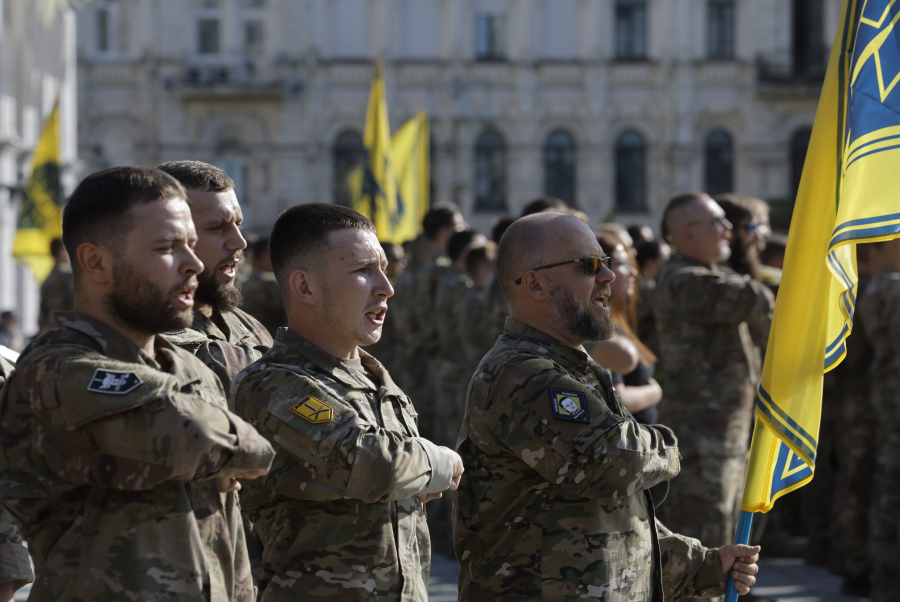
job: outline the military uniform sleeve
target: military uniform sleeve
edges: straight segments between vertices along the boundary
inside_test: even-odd
[[[721,559],[717,549],[704,547],[698,540],[673,533],[657,520],[657,529],[661,555],[661,572],[663,587],[664,600],[676,600],[680,598],[712,598],[724,595],[726,574],[722,569]]]
[[[769,326],[763,326],[762,322],[770,320],[774,305],[774,298],[766,286],[745,275],[724,274],[701,268],[684,268],[671,275],[658,285],[655,297],[655,310],[660,314],[671,319],[680,320],[701,324],[738,323],[746,321],[752,322],[756,331],[767,330]]]
[[[25,585],[34,581],[34,574],[30,564],[29,554],[13,518],[7,510],[3,509],[0,512],[0,583],[15,582],[15,588],[19,589]]]
[[[624,497],[673,478],[681,468],[676,436],[668,428],[660,425],[646,426],[613,413],[599,392],[568,375],[550,360],[535,357],[513,360],[503,365],[495,374],[481,377],[493,379],[489,404],[485,407],[483,428],[492,431],[484,437],[499,439],[513,455],[539,473],[548,481],[573,494],[594,498]],[[583,404],[587,422],[556,417],[553,402],[557,394]]]
[[[275,453],[266,440],[237,416],[197,395],[179,391],[177,381],[168,374],[146,367],[99,358],[80,356],[30,366],[11,381],[9,408],[33,413],[37,421],[32,436],[19,439],[11,432],[2,433],[4,441],[20,441],[18,449],[4,449],[7,459],[18,461],[21,453],[30,465],[63,482],[129,490],[147,490],[166,480],[186,481],[229,476],[270,466]],[[118,394],[102,392],[97,379],[105,374],[125,379],[127,391]],[[18,421],[27,431],[31,420]],[[41,403],[30,405],[29,399],[39,398]],[[4,419],[4,425],[14,425],[18,422]]]
[[[340,398],[313,378],[278,370],[271,370],[243,378],[234,391],[234,402],[239,413],[249,419],[274,446],[279,456],[296,469],[289,474],[270,474],[266,483],[280,494],[298,499],[315,499],[317,495],[329,500],[339,497],[359,499],[367,503],[408,498],[426,491],[432,480],[432,469],[428,453],[416,439],[378,426],[373,421],[359,414],[351,404]],[[315,481],[315,487],[308,487],[310,481]]]

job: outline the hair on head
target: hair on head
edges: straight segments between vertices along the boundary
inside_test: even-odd
[[[73,270],[79,270],[78,261],[74,259],[81,244],[90,243],[110,248],[118,244],[120,238],[129,231],[133,225],[128,217],[129,210],[136,205],[175,198],[186,200],[187,194],[182,185],[173,177],[157,169],[125,166],[111,168],[90,174],[81,181],[67,201],[62,215],[63,229],[63,244],[72,259]]]
[[[447,253],[451,261],[455,262],[459,258],[463,251],[479,234],[476,230],[472,229],[454,233],[447,242]]]
[[[165,172],[177,179],[187,190],[206,192],[222,192],[233,189],[235,186],[233,181],[225,171],[215,166],[201,161],[184,160],[166,162],[156,168]]]
[[[752,222],[754,218],[753,210],[747,205],[741,202],[737,195],[731,194],[721,194],[713,198],[725,213],[725,218],[737,228],[743,221]]]
[[[554,197],[540,197],[529,202],[523,209],[521,216],[522,217],[547,211],[553,211],[566,212],[568,209],[568,204],[561,199]]]
[[[694,202],[709,198],[707,194],[702,192],[696,192],[692,191],[679,194],[670,200],[664,210],[660,225],[661,238],[668,243],[672,243],[672,234],[669,229],[668,223],[668,218],[671,212],[679,208]]]
[[[64,244],[61,238],[54,238],[50,244],[50,252],[51,256],[55,259],[57,258],[60,252],[64,248]]]
[[[643,269],[646,264],[650,261],[660,259],[663,255],[663,249],[662,245],[666,243],[657,240],[647,242],[637,250],[636,258],[639,268]]]
[[[269,237],[269,248],[272,265],[276,278],[284,291],[291,271],[298,269],[315,269],[322,254],[328,249],[328,237],[331,232],[346,229],[359,229],[375,233],[375,227],[363,214],[344,206],[320,203],[309,203],[294,206],[282,212],[277,219]]]
[[[497,219],[491,231],[491,239],[493,242],[498,244],[504,233],[515,220],[516,218],[510,216],[506,216]]]
[[[467,254],[465,263],[467,273],[473,274],[480,264],[493,263],[496,257],[497,245],[493,241],[488,241],[483,244],[476,245],[470,248]]]
[[[250,247],[255,258],[256,257],[263,256],[269,252],[269,238],[265,236],[257,238],[250,246]]]
[[[422,222],[423,229],[428,238],[432,240],[436,239],[438,232],[443,228],[452,225],[455,217],[459,212],[459,208],[452,202],[447,204],[441,204],[433,206],[425,215]]]

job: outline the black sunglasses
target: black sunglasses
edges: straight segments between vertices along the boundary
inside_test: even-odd
[[[532,270],[536,271],[554,267],[576,263],[582,263],[584,268],[585,275],[591,275],[595,276],[599,274],[603,266],[610,268],[611,257],[607,256],[605,257],[589,256],[578,259],[570,260],[538,267]],[[522,276],[515,281],[516,286],[522,284]]]

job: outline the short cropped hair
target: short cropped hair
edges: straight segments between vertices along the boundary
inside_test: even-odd
[[[54,238],[50,244],[50,253],[53,258],[57,258],[60,252],[64,247],[62,239],[58,238]]]
[[[491,231],[491,240],[495,243],[499,244],[499,242],[505,232],[515,220],[516,218],[510,216],[506,216],[497,219]]]
[[[451,261],[455,262],[459,258],[463,251],[479,234],[476,230],[470,229],[454,233],[447,242],[447,254]]]
[[[318,268],[322,253],[327,247],[328,237],[331,232],[346,229],[359,229],[375,233],[375,226],[362,214],[350,208],[338,205],[319,203],[309,203],[294,206],[282,212],[277,219],[269,237],[269,250],[274,273],[283,291],[287,291],[290,273],[297,269],[313,270]]]
[[[709,197],[707,194],[702,192],[692,192],[694,191],[680,194],[672,198],[668,203],[664,210],[660,225],[661,238],[668,243],[672,243],[672,234],[667,223],[669,214],[674,210],[693,202],[703,200]]]
[[[467,254],[465,263],[467,273],[473,274],[478,267],[483,264],[489,264],[494,262],[496,258],[497,244],[491,241],[489,241],[481,245],[474,246]]]
[[[87,176],[77,187],[69,198],[62,215],[63,241],[68,253],[73,259],[72,264],[75,271],[80,269],[76,256],[77,249],[83,242],[114,248],[134,225],[128,215],[131,208],[141,204],[174,198],[187,200],[187,194],[183,186],[173,177],[157,169],[124,166],[106,169]]]
[[[434,240],[441,229],[452,224],[455,216],[459,213],[459,209],[455,204],[449,203],[447,204],[437,205],[427,212],[423,219],[422,226],[426,235],[430,240]]]
[[[529,202],[523,209],[521,217],[543,212],[550,211],[566,212],[569,207],[567,203],[561,199],[554,197],[539,197]]]
[[[207,192],[222,192],[233,189],[235,186],[233,181],[225,171],[213,165],[199,161],[185,160],[183,161],[172,161],[161,164],[156,168],[167,173],[175,178],[188,190]]]

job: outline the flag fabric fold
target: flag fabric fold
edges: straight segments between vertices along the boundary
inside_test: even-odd
[[[54,260],[50,253],[51,240],[62,237],[62,211],[63,197],[60,184],[60,154],[59,105],[57,101],[41,132],[32,160],[32,173],[24,189],[23,200],[19,210],[16,234],[13,246],[13,257],[30,267],[36,280],[42,283],[53,268]]]
[[[741,509],[746,512],[769,511],[777,498],[808,483],[814,475],[821,413],[823,374],[838,365],[846,354],[846,340],[852,330],[857,291],[856,244],[890,239],[900,235],[900,168],[900,56],[900,34],[895,27],[900,19],[900,4],[895,0],[845,0],[830,58],[794,210],[787,246],[783,276],[776,304],[756,406],[756,424]]]

